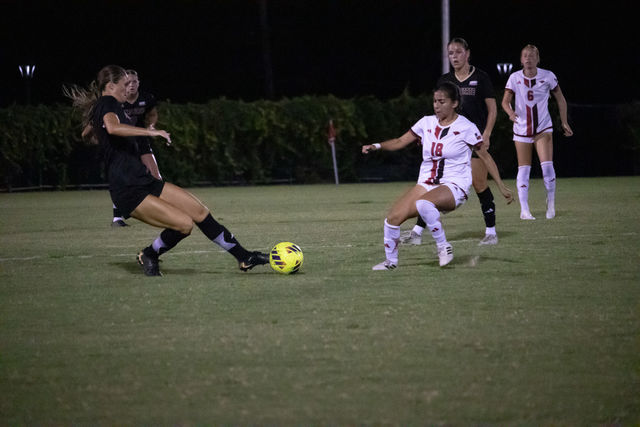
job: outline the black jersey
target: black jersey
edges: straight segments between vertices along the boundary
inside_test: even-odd
[[[129,116],[133,125],[140,127],[145,127],[145,115],[154,108],[157,104],[155,97],[151,94],[140,91],[137,100],[133,104],[126,101],[123,105],[124,112]]]
[[[472,73],[462,82],[456,78],[454,70],[441,76],[438,81],[438,85],[444,82],[451,82],[457,85],[460,89],[462,103],[460,113],[474,123],[482,133],[484,132],[487,121],[488,112],[485,100],[487,98],[495,98],[494,90],[490,79],[487,73],[482,70],[472,66]]]
[[[145,122],[145,115],[154,108],[157,104],[155,97],[151,94],[143,92],[139,92],[138,98],[132,104],[126,101],[123,105],[123,110],[130,119],[132,125],[139,127],[146,127]],[[140,154],[152,153],[151,145],[152,139],[149,137],[137,137],[140,149]]]
[[[117,115],[121,123],[131,124],[120,103],[113,96],[102,96],[97,101],[92,112],[91,125],[103,151],[107,176],[111,190],[133,185],[143,185],[154,179],[140,159],[140,151],[137,139],[133,137],[124,137],[108,134],[104,124],[104,116],[108,113],[113,113]]]

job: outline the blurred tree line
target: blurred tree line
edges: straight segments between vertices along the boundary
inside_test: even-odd
[[[362,144],[377,142],[400,136],[424,115],[433,114],[431,95],[412,96],[405,92],[399,97],[384,101],[371,97],[340,99],[333,96],[307,96],[275,101],[264,100],[252,102],[218,99],[202,104],[184,104],[160,103],[158,128],[169,130],[174,144],[167,146],[156,140],[154,151],[164,179],[182,185],[210,185],[333,182],[331,151],[327,141],[328,120],[332,119],[337,131],[336,151],[341,182],[416,180],[421,157],[419,145],[397,152],[379,152],[364,156],[360,150]],[[81,126],[79,114],[67,105],[14,106],[0,109],[0,192],[31,188],[50,188],[63,189],[102,186],[104,182],[99,147],[80,140]],[[554,133],[554,159],[558,176],[601,176],[632,175],[640,173],[640,103],[619,105],[569,105],[569,119],[575,135],[566,139],[558,132]],[[504,178],[515,178],[517,165],[510,124],[504,112],[500,111],[491,140],[491,152]],[[552,114],[557,117],[555,102],[551,101]],[[540,173],[534,162],[533,177]]]

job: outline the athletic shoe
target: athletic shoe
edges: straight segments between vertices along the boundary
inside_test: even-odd
[[[400,243],[404,245],[421,245],[422,241],[422,236],[418,234],[413,231],[406,231],[401,234],[400,239]]]
[[[269,254],[258,252],[260,251],[250,252],[248,257],[243,261],[239,262],[239,269],[245,272],[249,270],[258,265],[263,265],[269,263]]]
[[[447,243],[447,244],[443,246],[438,248],[439,265],[442,267],[445,266],[450,263],[453,259],[453,249],[451,245]]]
[[[142,250],[137,256],[137,260],[138,264],[142,267],[144,274],[148,276],[163,276],[159,270],[159,261],[158,257],[153,257],[147,256]]]
[[[392,270],[398,267],[397,266],[397,265],[392,263],[390,260],[386,259],[385,261],[376,265],[372,267],[372,270],[377,271],[388,270]]]
[[[479,242],[478,246],[489,245],[494,245],[498,244],[498,239],[497,235],[493,234],[486,234],[483,239]]]
[[[553,219],[555,216],[555,205],[556,204],[547,202],[547,206],[546,217],[548,219]]]
[[[530,212],[521,212],[520,217],[521,220],[535,220],[536,218],[532,216]]]
[[[119,227],[126,227],[130,225],[126,223],[121,219],[119,219],[115,221],[112,221],[111,226],[112,227],[118,228]]]

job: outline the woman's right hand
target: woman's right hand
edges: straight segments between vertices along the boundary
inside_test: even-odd
[[[165,139],[166,141],[167,146],[171,145],[171,141],[170,134],[167,132],[163,130],[159,130],[153,129],[152,132],[153,132],[153,136],[159,136]]]

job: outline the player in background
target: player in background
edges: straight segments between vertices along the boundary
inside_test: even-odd
[[[382,263],[373,266],[373,270],[390,270],[398,267],[398,246],[400,238],[400,225],[406,220],[420,215],[426,223],[437,245],[440,266],[445,266],[453,260],[453,248],[446,238],[440,219],[440,212],[453,211],[467,200],[467,194],[472,182],[471,163],[471,151],[482,146],[482,136],[476,125],[456,111],[460,104],[461,97],[458,86],[450,82],[443,82],[437,86],[433,95],[434,115],[423,117],[405,133],[401,137],[362,147],[362,152],[366,154],[374,150],[396,151],[405,147],[419,138],[422,142],[423,158],[417,184],[406,192],[391,208],[384,222],[384,246],[386,258]]]
[[[486,72],[470,64],[470,49],[467,42],[461,38],[453,38],[448,45],[448,57],[453,70],[441,76],[436,84],[446,81],[456,84],[460,88],[461,96],[460,113],[476,125],[482,131],[483,139],[483,147],[473,151],[471,162],[473,182],[473,186],[479,201],[485,224],[485,235],[478,245],[494,245],[498,243],[494,197],[488,184],[487,173],[491,175],[509,205],[513,200],[513,194],[505,185],[501,179],[497,165],[488,151],[490,144],[490,138],[497,118],[497,105],[491,80]],[[403,232],[401,243],[419,245],[422,241],[422,233],[425,227],[425,223],[420,216],[417,223],[411,231]]]
[[[246,250],[226,228],[215,220],[207,207],[192,194],[177,186],[154,177],[141,160],[136,138],[142,136],[153,137],[160,136],[170,143],[170,135],[166,131],[132,126],[122,107],[126,99],[127,73],[121,66],[109,65],[100,70],[95,81],[87,89],[76,86],[65,88],[65,92],[73,101],[73,105],[82,112],[84,130],[90,122],[94,136],[104,148],[105,163],[112,201],[122,212],[125,217],[131,216],[150,225],[164,229],[152,244],[140,251],[136,258],[146,276],[161,276],[159,268],[159,256],[171,249],[190,234],[195,224],[211,240],[236,258],[242,271],[246,271],[256,266],[270,263],[268,254]]]
[[[157,102],[153,95],[149,93],[139,91],[140,82],[138,73],[132,69],[126,70],[128,78],[126,89],[126,100],[123,105],[124,111],[130,118],[133,125],[135,126],[154,129],[158,119]],[[153,139],[149,137],[138,137],[137,139],[141,153],[141,160],[153,176],[158,179],[162,179],[151,145]]]
[[[532,161],[532,152],[534,144],[541,166],[543,179],[547,195],[546,219],[555,218],[555,204],[556,176],[553,164],[552,120],[548,108],[549,93],[553,94],[558,106],[563,134],[568,137],[574,134],[568,123],[567,103],[554,72],[537,67],[540,61],[539,49],[530,44],[522,48],[520,60],[523,68],[511,74],[507,82],[501,105],[513,123],[514,143],[516,148],[518,164],[517,185],[521,209],[520,218],[524,220],[534,220],[528,204],[529,180]],[[515,111],[511,106],[515,96]]]
[[[145,128],[154,128],[158,118],[157,105],[156,99],[152,94],[139,91],[140,83],[139,77],[137,71],[128,68],[127,72],[126,95],[126,100],[123,105],[124,112],[130,119],[132,125]],[[162,179],[157,162],[153,153],[151,144],[153,139],[149,137],[136,137],[141,155],[141,160],[153,176],[158,179]],[[114,203],[112,225],[114,227],[121,227],[128,226],[119,210]]]

